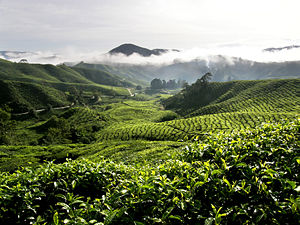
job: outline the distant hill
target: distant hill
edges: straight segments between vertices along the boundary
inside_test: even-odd
[[[61,106],[70,104],[72,100],[68,98],[67,93],[74,92],[93,92],[105,95],[123,95],[124,93],[128,94],[128,92],[124,87],[131,87],[133,84],[119,77],[100,70],[73,68],[63,65],[56,66],[48,64],[44,65],[39,64],[15,63],[1,59],[0,60],[0,107],[4,105],[9,105],[13,110],[13,112],[24,112],[31,108],[38,108],[45,107],[49,104],[56,106]]]
[[[163,49],[154,49],[152,50],[145,48],[132,44],[123,44],[113,49],[108,52],[110,54],[118,54],[120,53],[125,55],[128,56],[133,54],[136,53],[142,56],[147,57],[151,56],[152,55],[160,55],[168,52],[169,51],[178,51],[180,50],[171,49],[173,50]]]
[[[264,49],[263,51],[274,52],[285,50],[289,50],[297,48],[300,48],[300,45],[292,45],[288,46],[275,48],[273,47]]]
[[[100,84],[114,86],[118,86],[122,87],[133,86],[133,84],[129,82],[124,80],[116,75],[97,69],[97,70],[94,69],[74,67],[73,68],[63,65],[56,66],[49,64],[42,65],[41,64],[14,63],[4,60],[0,60],[0,79],[5,80],[31,81],[56,82],[78,83],[85,84],[91,84],[95,83]]]
[[[215,56],[207,60],[198,59],[186,62],[182,61],[176,61],[171,64],[166,65],[164,64],[151,64],[143,65],[119,63],[101,64],[92,64],[82,63],[75,66],[76,67],[95,69],[118,75],[120,77],[125,78],[131,82],[138,83],[145,85],[149,85],[149,83],[152,79],[157,78],[168,80],[172,79],[185,80],[190,83],[194,82],[204,74],[207,72],[211,72],[213,74],[212,81],[250,80],[276,79],[291,78],[300,78],[300,61],[282,62],[272,62],[268,63],[251,61],[238,58],[230,58],[222,56]]]
[[[72,67],[73,68],[81,68],[97,70],[104,71],[111,74],[114,74],[123,79],[125,79],[130,82],[139,85],[149,85],[149,81],[150,81],[156,76],[155,72],[158,67],[154,65],[138,65],[121,63],[111,64],[92,64],[82,62]]]

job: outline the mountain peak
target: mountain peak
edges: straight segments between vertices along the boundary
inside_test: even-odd
[[[145,48],[129,43],[125,43],[109,51],[108,53],[112,55],[115,54],[119,54],[119,53],[129,56],[135,53],[136,53],[144,57],[148,57],[152,55],[160,55],[168,52],[169,51],[178,51],[176,52],[180,51],[175,49],[170,50],[166,49],[154,49],[152,50]]]

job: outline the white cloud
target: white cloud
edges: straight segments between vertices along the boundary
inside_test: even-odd
[[[11,54],[11,60],[17,62],[24,58],[25,58],[31,63],[46,63],[57,64],[65,62],[79,62],[81,61],[93,63],[120,63],[143,64],[169,64],[180,61],[185,62],[197,59],[207,60],[207,62],[217,60],[219,55],[226,57],[229,64],[233,63],[234,59],[231,57],[236,57],[261,62],[272,62],[295,61],[300,61],[300,48],[295,48],[295,49],[272,52],[263,51],[264,48],[271,47],[281,47],[289,45],[290,41],[284,41],[281,46],[273,45],[269,46],[269,45],[264,46],[258,45],[244,45],[237,43],[227,43],[226,45],[210,47],[211,48],[194,48],[183,50],[180,52],[171,51],[165,54],[159,56],[153,55],[149,57],[143,57],[137,54],[126,56],[121,54],[115,55],[110,55],[100,51],[86,51],[84,52],[79,49],[69,47],[58,53],[56,53],[49,51],[40,51],[32,53],[25,53],[16,55]]]

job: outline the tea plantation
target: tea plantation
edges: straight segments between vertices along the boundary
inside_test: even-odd
[[[299,207],[299,167],[300,162],[299,149],[299,135],[300,121],[296,120],[292,122],[272,123],[265,123],[256,128],[237,131],[230,134],[222,132],[210,135],[202,141],[196,141],[182,149],[170,159],[152,164],[142,162],[133,164],[116,163],[106,160],[100,160],[96,163],[87,160],[67,161],[62,164],[55,164],[51,162],[34,169],[28,168],[23,168],[12,173],[0,173],[0,224],[181,224],[297,224],[300,218]]]
[[[132,88],[133,97],[125,87],[116,87],[125,83],[117,77],[94,70],[70,69],[65,66],[55,68],[44,66],[17,66],[8,63],[6,69],[16,71],[17,81],[6,80],[1,83],[7,92],[7,98],[2,100],[0,114],[0,224],[186,224],[299,224],[300,219],[299,174],[300,162],[299,145],[300,79],[241,81],[203,83],[199,81],[186,87],[173,96],[163,94],[147,95]],[[26,110],[32,105],[48,107],[41,111],[32,110],[24,114],[15,113],[20,108]],[[30,76],[36,73],[49,79],[46,89],[41,87],[40,80]],[[54,79],[73,79],[78,83],[55,82]],[[34,100],[31,85],[42,94]],[[35,80],[32,84],[25,84],[21,76]],[[94,82],[113,82],[115,87],[111,87]],[[49,77],[48,68],[56,71],[54,77]],[[51,100],[53,105],[58,107],[46,106]]]

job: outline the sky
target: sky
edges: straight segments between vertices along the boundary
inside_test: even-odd
[[[167,48],[193,51],[193,49],[208,49],[253,46],[261,48],[272,47],[279,47],[292,44],[300,44],[299,14],[300,0],[46,0],[0,0],[0,50],[31,51],[54,52],[70,54],[74,52],[105,52],[124,43],[131,43],[148,48]]]

